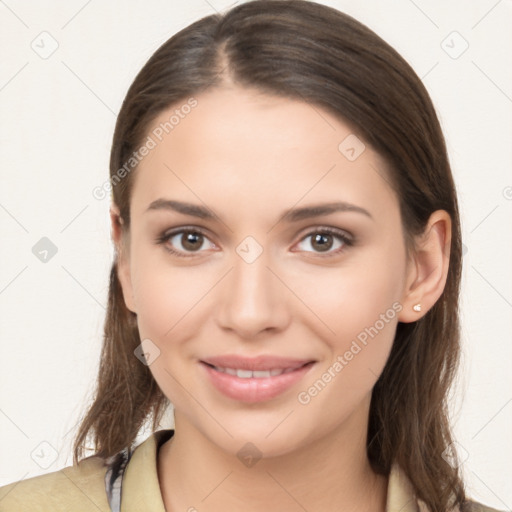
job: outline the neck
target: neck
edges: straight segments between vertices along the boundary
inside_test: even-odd
[[[384,512],[386,507],[387,478],[372,471],[366,452],[367,408],[355,412],[340,428],[307,445],[283,455],[260,459],[251,467],[244,466],[236,455],[227,453],[212,443],[188,422],[176,414],[175,435],[160,448],[158,459],[158,473],[165,507],[168,512],[203,510],[210,512],[233,510],[276,512],[286,510],[360,511]]]

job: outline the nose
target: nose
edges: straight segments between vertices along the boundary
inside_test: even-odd
[[[271,266],[267,252],[265,250],[252,262],[247,261],[235,252],[233,258],[233,268],[226,277],[222,286],[219,291],[219,300],[217,314],[217,323],[222,329],[234,331],[238,337],[245,339],[252,339],[265,331],[280,331],[286,328],[290,320],[289,310],[287,306],[291,293],[283,282],[283,278]]]

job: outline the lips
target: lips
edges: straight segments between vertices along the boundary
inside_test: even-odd
[[[200,362],[213,386],[224,395],[232,399],[252,403],[266,401],[278,396],[298,383],[310,370],[316,361],[305,359],[300,360],[270,356],[261,356],[254,358],[244,358],[233,355],[224,355],[226,356],[213,357],[205,359]]]
[[[254,370],[254,371],[242,369],[228,368],[212,366],[217,371],[241,378],[265,378],[272,377],[280,375],[284,373],[288,373],[294,371],[294,369],[290,368],[285,369],[273,368],[270,370]]]
[[[205,363],[220,369],[229,369],[254,371],[289,370],[294,370],[303,366],[308,363],[314,361],[311,359],[295,359],[278,357],[278,356],[263,355],[253,358],[247,358],[234,355],[223,355],[206,358],[201,361]]]

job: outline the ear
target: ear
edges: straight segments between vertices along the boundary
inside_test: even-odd
[[[448,273],[451,242],[451,218],[445,210],[436,210],[430,217],[423,234],[416,239],[416,249],[411,256],[408,266],[408,273],[402,299],[403,308],[397,320],[405,323],[417,321],[434,305],[441,295],[444,289]],[[421,304],[421,311],[417,312],[412,307],[417,304]]]
[[[129,247],[129,234],[124,226],[124,221],[120,214],[119,208],[113,203],[110,208],[111,230],[111,234],[114,244],[116,252],[117,268],[117,274],[122,288],[124,300],[127,308],[132,312],[136,313],[134,297],[130,270]]]

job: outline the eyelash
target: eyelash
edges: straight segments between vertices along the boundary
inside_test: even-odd
[[[354,240],[342,231],[334,228],[326,227],[320,227],[307,233],[301,238],[300,242],[316,234],[331,235],[338,238],[342,241],[343,246],[332,252],[326,253],[327,254],[315,253],[322,258],[328,258],[339,254],[344,251],[346,247],[350,247],[354,245]],[[199,234],[207,238],[208,238],[208,234],[199,228],[190,226],[191,227],[183,227],[169,232],[165,232],[158,236],[155,243],[163,245],[176,235],[186,233]],[[195,256],[195,254],[185,254],[170,247],[165,245],[165,249],[170,253],[178,257],[190,258]]]

